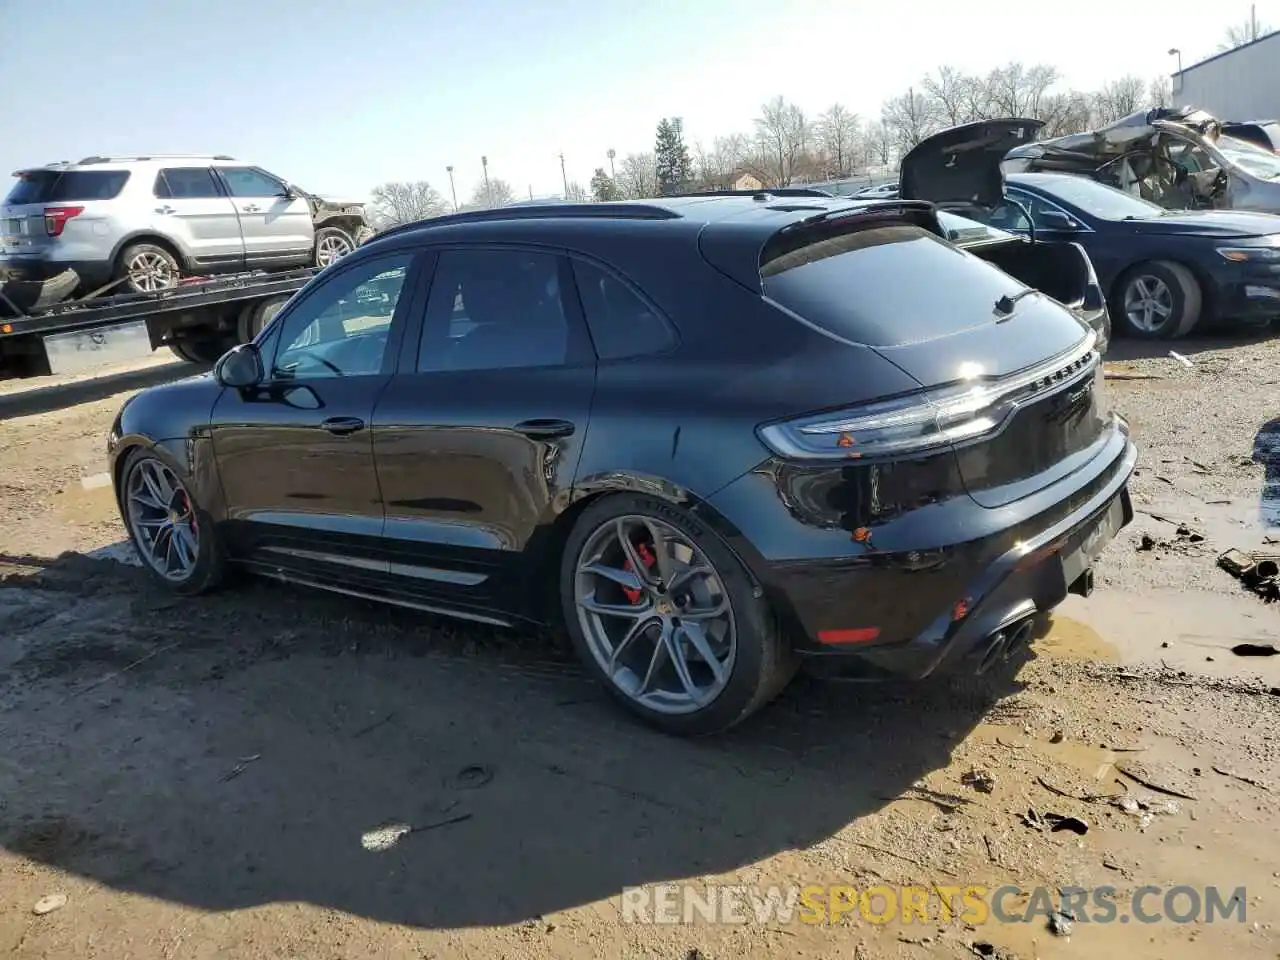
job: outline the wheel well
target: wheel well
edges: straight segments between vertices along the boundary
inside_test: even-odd
[[[338,215],[315,223],[314,227],[316,231],[326,228],[338,228],[347,233],[350,239],[354,242],[356,233],[364,224],[364,220],[359,217],[348,215]]]
[[[112,263],[117,271],[121,268],[124,254],[130,247],[140,243],[151,244],[163,248],[174,257],[182,269],[189,270],[190,265],[186,259],[172,242],[157,235],[144,234],[130,237],[120,243]]]
[[[1124,282],[1137,268],[1150,263],[1171,263],[1182,267],[1192,274],[1200,288],[1202,301],[1202,313],[1208,312],[1213,299],[1214,291],[1211,283],[1202,270],[1194,264],[1179,260],[1171,259],[1158,260],[1149,258],[1130,264],[1120,271],[1113,282],[1110,297],[1111,301],[1120,296]]]

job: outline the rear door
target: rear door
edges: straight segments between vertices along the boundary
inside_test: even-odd
[[[275,262],[306,262],[311,259],[314,240],[314,232],[310,207],[305,198],[291,195],[284,181],[257,167],[220,166],[216,169],[237,212],[245,246],[246,257],[250,265],[269,265]]]
[[[203,265],[243,266],[245,251],[239,219],[232,201],[224,193],[211,168],[207,166],[165,167],[158,172],[153,186],[155,226],[163,235],[174,239],[188,256]]]
[[[517,607],[528,586],[525,552],[539,541],[553,518],[566,507],[588,425],[595,380],[595,360],[581,316],[568,261],[554,250],[455,246],[439,250],[418,336],[405,338],[399,369],[375,409],[373,428],[374,454],[386,508],[385,537],[392,573],[403,591],[443,599],[452,609],[481,611]]]

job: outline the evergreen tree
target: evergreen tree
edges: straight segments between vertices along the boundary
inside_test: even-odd
[[[692,162],[683,136],[682,119],[678,118],[664,118],[658,123],[655,146],[656,171],[660,195],[669,195],[684,190],[692,179]]]
[[[607,174],[603,168],[596,168],[590,182],[590,188],[593,199],[599,202],[608,202],[622,199],[622,192],[614,180]]]

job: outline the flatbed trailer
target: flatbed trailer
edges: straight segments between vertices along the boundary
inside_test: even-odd
[[[56,358],[70,351],[100,350],[110,338],[140,340],[143,326],[152,351],[166,345],[180,358],[195,363],[212,363],[231,346],[252,339],[281,307],[318,272],[314,267],[274,273],[260,272],[213,277],[160,291],[64,301],[43,305],[25,306],[13,282],[0,283],[0,377],[47,375],[55,370]],[[29,289],[22,291],[28,301],[32,299]]]

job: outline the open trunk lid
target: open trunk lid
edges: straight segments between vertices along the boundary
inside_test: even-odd
[[[1036,119],[1007,118],[974,122],[950,128],[923,140],[902,159],[900,170],[900,198],[907,200],[925,200],[939,205],[972,206],[989,209],[1000,203],[1004,195],[1004,180],[1000,163],[1010,150],[1033,141],[1044,123]]]

